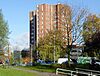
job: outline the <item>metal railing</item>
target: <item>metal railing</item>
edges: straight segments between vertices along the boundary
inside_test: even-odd
[[[81,74],[85,74],[89,76],[100,76],[100,71],[91,70],[87,69],[77,68],[75,68],[77,73]]]
[[[56,74],[57,76],[60,72],[60,74],[64,74],[72,76],[76,75],[74,76],[77,76],[79,74],[84,74],[88,76],[100,76],[100,71],[91,70],[78,68],[74,68],[76,69],[76,71],[63,69],[59,68],[56,69]]]
[[[71,76],[75,75],[76,71],[69,70],[58,68],[56,70],[56,75],[60,74],[58,73],[62,74],[71,75]]]

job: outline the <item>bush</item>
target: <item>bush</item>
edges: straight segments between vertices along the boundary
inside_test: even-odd
[[[59,64],[52,64],[51,67],[57,69],[55,68],[60,68],[63,67]]]
[[[76,66],[76,64],[70,64],[70,66],[67,64],[61,64],[62,68],[65,69],[74,70]]]
[[[92,70],[96,70],[100,71],[100,65],[93,64],[95,65],[87,64],[77,64],[76,68],[88,69]]]
[[[90,64],[77,64],[76,68],[78,68],[89,69],[90,68]]]

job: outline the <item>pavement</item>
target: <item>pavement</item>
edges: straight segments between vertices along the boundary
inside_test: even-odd
[[[38,74],[38,76],[66,76],[64,75],[60,75],[62,74],[57,75],[54,73],[42,72],[33,70],[23,69],[23,68],[11,67],[12,68],[17,70],[21,70],[29,72],[32,72]]]

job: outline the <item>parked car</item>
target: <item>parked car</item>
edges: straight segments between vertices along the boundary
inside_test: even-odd
[[[68,64],[68,61],[64,62],[61,64]],[[70,61],[70,64],[74,64],[74,62],[72,61]]]
[[[60,64],[64,63],[68,63],[68,58],[59,58],[57,63]],[[71,62],[72,62],[71,58],[70,61]]]
[[[100,60],[95,60],[95,64],[98,65],[100,65]]]
[[[39,60],[41,59],[37,60],[37,63],[41,64],[45,64],[47,63],[43,60]]]
[[[47,65],[53,64],[55,62],[51,61],[45,61]]]
[[[26,64],[20,64],[20,66],[26,66]]]

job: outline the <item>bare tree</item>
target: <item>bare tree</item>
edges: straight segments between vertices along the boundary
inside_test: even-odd
[[[70,67],[70,51],[72,50],[72,46],[74,43],[81,44],[84,42],[83,39],[82,35],[83,29],[83,24],[87,15],[87,10],[82,8],[83,9],[79,9],[75,10],[77,9],[73,9],[68,5],[63,5],[60,9],[59,13],[60,17],[59,19],[58,17],[58,20],[60,24],[63,28],[64,32],[66,32],[65,36],[66,35],[65,37],[67,50],[66,51],[68,55],[68,63]]]

